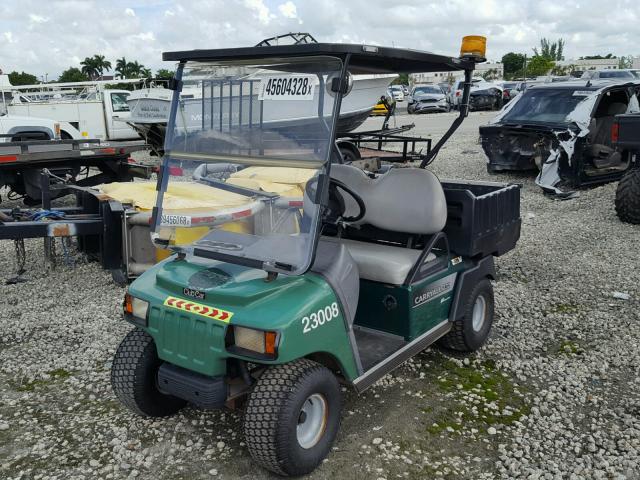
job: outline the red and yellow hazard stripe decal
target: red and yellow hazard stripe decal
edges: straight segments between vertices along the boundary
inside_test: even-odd
[[[164,306],[173,308],[190,313],[198,314],[198,315],[228,323],[233,315],[233,313],[213,307],[204,305],[175,297],[167,297],[164,303]]]

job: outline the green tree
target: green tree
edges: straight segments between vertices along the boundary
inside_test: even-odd
[[[106,72],[110,71],[112,66],[111,62],[107,60],[106,60],[105,56],[96,54],[93,58],[94,58],[96,67],[99,74],[101,76]]]
[[[125,57],[116,60],[116,64],[115,71],[121,78],[127,78],[129,73],[128,70],[128,63]]]
[[[628,69],[632,68],[633,64],[633,59],[635,58],[631,55],[627,55],[629,56],[620,56],[618,64],[618,68],[623,69]]]
[[[394,85],[408,85],[409,83],[409,77],[407,73],[402,73],[391,83]]]
[[[499,76],[499,72],[496,68],[491,68],[486,71],[482,74],[482,78],[483,78],[488,81],[498,80]]]
[[[533,47],[534,57],[542,57],[548,60],[555,61],[564,60],[563,52],[565,44],[564,39],[560,38],[555,42],[551,42],[546,38],[542,38],[540,41],[540,52],[537,47]]]
[[[144,67],[140,69],[140,77],[147,78],[153,77],[152,76],[152,70],[148,68]]]
[[[75,67],[71,67],[66,70],[62,72],[62,73],[58,79],[58,82],[78,82],[85,81],[89,80],[88,76],[79,69]]]
[[[510,80],[522,77],[524,70],[525,55],[519,53],[509,52],[502,57],[502,61],[504,72],[504,78]]]
[[[98,66],[98,62],[96,61],[95,57],[87,57],[80,63],[81,67],[81,72],[89,77],[90,80],[93,80],[97,78],[99,74]]]
[[[169,79],[173,78],[174,74],[174,72],[170,70],[166,69],[159,69],[156,73],[156,78],[161,79]]]
[[[580,57],[580,59],[588,60],[607,59],[614,59],[618,58],[611,53],[608,53],[606,56],[598,55]]]
[[[96,54],[91,57],[86,57],[81,63],[81,71],[86,75],[92,80],[98,79],[99,77],[103,75],[105,71],[109,71],[111,68],[111,62],[105,59],[105,56]]]
[[[555,62],[549,59],[542,56],[534,56],[528,61],[527,68],[527,76],[541,76],[546,75],[555,67]]]
[[[11,84],[16,86],[21,85],[30,85],[39,83],[36,76],[25,72],[12,71],[8,74],[9,80]]]

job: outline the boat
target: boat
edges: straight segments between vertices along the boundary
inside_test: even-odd
[[[202,110],[216,112],[223,109],[233,117],[234,124],[248,124],[254,122],[276,125],[289,125],[293,122],[303,124],[307,120],[317,118],[317,112],[312,110],[305,111],[300,102],[294,100],[277,102],[277,106],[262,102],[261,93],[261,86],[271,73],[264,71],[224,82],[212,83],[191,77],[189,82],[185,82],[179,98],[183,101],[185,117],[182,121],[188,130],[202,127],[211,119],[202,117]],[[127,98],[130,114],[127,123],[139,133],[152,147],[157,154],[162,154],[165,133],[173,91],[167,88],[154,87],[133,91]],[[349,93],[343,97],[338,125],[338,134],[345,134],[357,128],[367,119],[376,103],[386,92],[389,85],[398,75],[371,74],[369,75],[353,75]],[[329,109],[332,100],[327,94],[325,103]],[[209,102],[207,109],[202,108],[202,101]],[[194,114],[189,113],[189,105],[193,105]],[[313,96],[319,95],[318,89],[314,89]],[[324,79],[325,86],[330,83]],[[261,118],[256,118],[259,112]],[[220,122],[224,116],[219,116]]]

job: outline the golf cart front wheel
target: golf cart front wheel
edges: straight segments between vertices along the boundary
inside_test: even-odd
[[[476,284],[474,288],[462,299],[463,305],[463,316],[454,321],[451,329],[439,342],[443,347],[461,352],[471,352],[477,350],[484,344],[490,333],[494,315],[494,299],[493,288],[489,280],[485,278]]]
[[[305,359],[301,359],[290,363],[271,367],[261,376],[248,399],[244,422],[244,434],[248,449],[255,462],[267,469],[280,475],[297,476],[309,473],[319,465],[329,452],[339,428],[341,404],[341,396],[338,382],[333,373],[318,363]]]
[[[157,387],[157,375],[161,362],[157,355],[156,345],[152,337],[142,329],[134,328],[125,337],[119,346],[114,357],[111,370],[111,382],[113,390],[120,402],[134,412],[143,416],[160,417],[174,414],[186,405],[185,401],[169,395],[162,394]]]

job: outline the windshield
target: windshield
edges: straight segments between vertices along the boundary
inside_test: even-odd
[[[443,94],[442,89],[438,87],[431,86],[427,86],[425,87],[416,87],[413,92],[414,97],[415,96],[419,96],[423,94]]]
[[[628,71],[603,71],[599,72],[599,78],[603,79],[608,78],[635,78],[633,74],[634,73],[632,73]]]
[[[185,65],[182,79],[186,85],[170,118],[165,143],[165,157],[163,181],[159,195],[153,237],[156,243],[177,251],[278,272],[301,274],[310,266],[319,219],[319,210],[315,193],[318,175],[326,169],[333,135],[335,94],[342,67],[341,60],[328,57],[277,58],[259,63],[231,62],[210,64],[189,62]]]
[[[504,115],[502,122],[512,123],[514,122],[563,123],[567,123],[566,116],[573,111],[580,102],[593,93],[593,90],[589,90],[584,87],[576,88],[577,89],[563,88],[531,88],[526,90],[518,101],[509,112]]]

